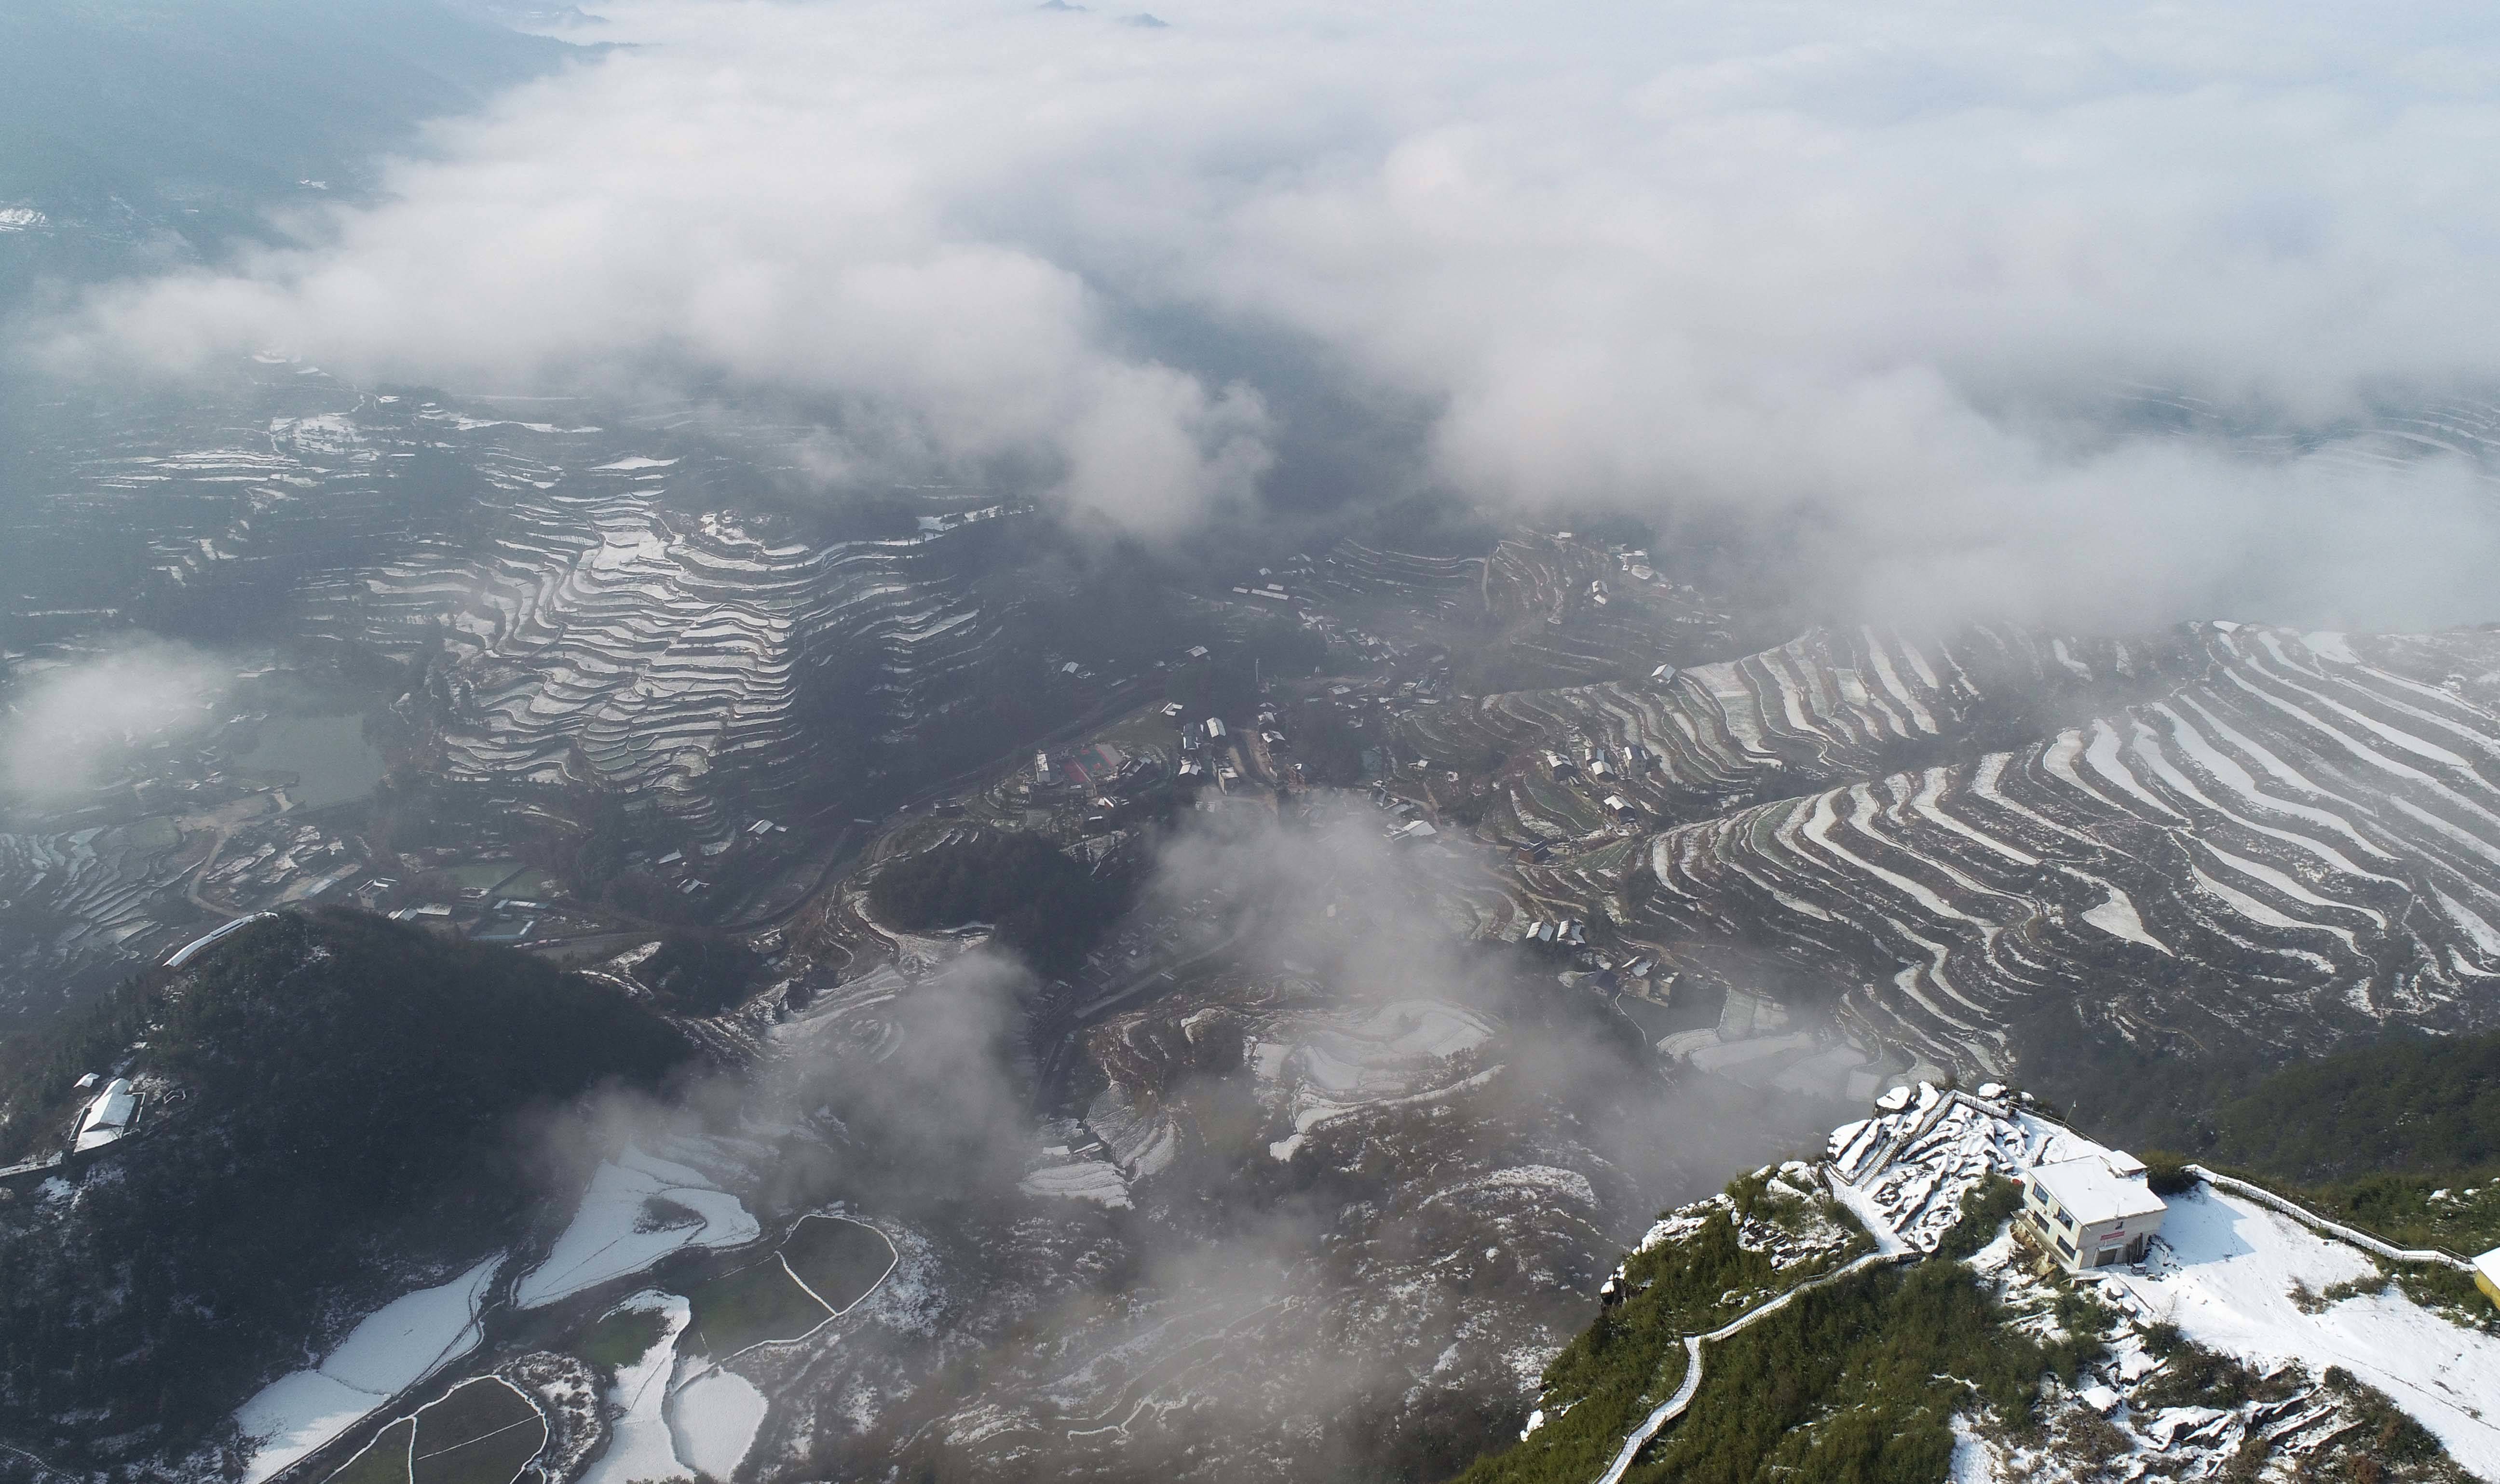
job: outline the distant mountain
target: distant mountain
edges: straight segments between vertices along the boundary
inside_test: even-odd
[[[575,48],[491,24],[429,0],[26,0],[0,9],[0,206],[37,214],[0,235],[0,308],[43,274],[83,278],[133,263],[142,241],[180,239],[200,254],[220,250],[228,238],[265,236],[259,212],[272,202],[349,193],[370,181],[377,154],[408,146],[423,119],[473,110],[494,90],[556,68]]]

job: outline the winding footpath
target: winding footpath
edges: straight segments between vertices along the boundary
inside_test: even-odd
[[[1877,1244],[1875,1249],[1828,1273],[1794,1286],[1715,1330],[1684,1339],[1687,1360],[1683,1381],[1673,1396],[1657,1407],[1629,1434],[1597,1484],[1619,1484],[1636,1456],[1669,1423],[1684,1413],[1696,1393],[1702,1377],[1702,1343],[1723,1341],[1781,1310],[1803,1294],[1840,1281],[1872,1267],[1914,1260],[1925,1254],[1905,1245],[1880,1216],[1851,1199],[1857,1192],[1835,1177],[1826,1177],[1835,1194],[1851,1207]]]
[[[1684,1379],[1675,1394],[1654,1410],[1630,1433],[1598,1484],[1619,1484],[1635,1457],[1667,1424],[1683,1413],[1696,1393],[1702,1377],[1702,1342],[1725,1340],[1778,1311],[1803,1294],[1839,1281],[1870,1267],[1903,1261],[1923,1255],[1911,1250],[1896,1248],[1866,1253],[1838,1269],[1793,1287],[1715,1331],[1683,1339],[1688,1356]]]

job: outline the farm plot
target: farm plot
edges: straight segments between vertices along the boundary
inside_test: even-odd
[[[689,1348],[725,1358],[757,1344],[802,1338],[872,1292],[897,1260],[891,1242],[872,1227],[840,1218],[810,1215],[802,1219],[773,1257],[715,1278],[691,1293],[692,1320],[688,1328]]]
[[[665,1309],[655,1307],[622,1307],[602,1317],[575,1346],[576,1355],[604,1375],[611,1375],[640,1362],[669,1331],[669,1319]]]
[[[442,874],[460,889],[467,892],[489,893],[505,882],[521,873],[526,868],[512,861],[487,861],[465,863],[447,868]]]
[[[328,1484],[410,1484],[410,1456],[414,1425],[411,1419],[401,1418],[385,1428],[359,1452],[331,1475]]]
[[[562,893],[561,881],[550,872],[538,868],[531,868],[499,883],[494,891],[498,898],[535,900]]]
[[[416,1413],[410,1468],[411,1484],[511,1484],[545,1444],[549,1431],[536,1405],[518,1389],[495,1376],[467,1381]]]
[[[719,1358],[734,1355],[755,1344],[803,1337],[833,1316],[833,1310],[806,1290],[775,1256],[720,1276],[695,1289],[689,1296],[693,1316],[687,1332],[687,1347]]]
[[[872,1292],[892,1268],[898,1257],[890,1242],[877,1229],[842,1218],[810,1215],[800,1220],[781,1248],[782,1259],[800,1282],[838,1312],[844,1311]]]

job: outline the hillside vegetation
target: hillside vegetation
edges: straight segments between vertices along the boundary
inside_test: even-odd
[[[648,1009],[513,951],[449,943],[370,915],[333,909],[247,927],[186,972],[133,981],[35,1064],[94,1052],[102,1030],[145,1029],[134,1069],[157,1073],[183,1092],[88,1171],[73,1196],[28,1195],[0,1205],[0,1434],[39,1446],[61,1468],[107,1463],[123,1452],[181,1450],[208,1435],[260,1384],[306,1361],[306,1337],[333,1338],[349,1316],[515,1237],[541,1190],[517,1118],[612,1078],[653,1083],[689,1055],[687,1044]],[[416,1267],[381,1270],[381,1252]]]
[[[985,833],[951,841],[882,866],[869,887],[870,904],[881,922],[907,930],[949,928],[978,921],[994,924],[999,939],[1018,952],[1040,974],[1059,975],[1070,972],[1127,903],[1119,887],[1096,878],[1043,836],[1019,833]]]
[[[2013,1326],[1966,1266],[1948,1257],[1906,1269],[1877,1268],[1811,1292],[1732,1339],[1705,1347],[1703,1380],[1685,1415],[1643,1452],[1628,1480],[1733,1481],[1807,1478],[1838,1484],[1928,1484],[1945,1476],[1953,1449],[1952,1416],[1978,1402],[2011,1429],[2028,1426],[2046,1375],[2071,1377],[2097,1350],[2089,1340],[2045,1345]],[[1731,1184],[1728,1210],[1712,1211],[1687,1234],[1631,1257],[1625,1274],[1635,1296],[1598,1316],[1547,1369],[1544,1403],[1568,1407],[1518,1446],[1476,1463],[1458,1484],[1582,1484],[1600,1473],[1637,1418],[1683,1380],[1682,1336],[1708,1329],[1865,1248],[1863,1239],[1786,1271],[1740,1243],[1738,1214],[1760,1214],[1760,1180]],[[2003,1191],[1991,1187],[1974,1192],[1947,1251],[1973,1250],[2004,1218]]]
[[[2210,1157],[2306,1182],[2339,1181],[2373,1174],[2467,1170],[2500,1163],[2500,1033],[2439,1039],[2410,1034],[2277,1072],[2211,1114]]]
[[[2195,1127],[2196,1158],[2216,1168],[2242,1175],[2405,1247],[2440,1247],[2468,1256],[2500,1245],[2500,1034],[2438,1039],[2407,1034],[2271,1074],[2221,1100]],[[2495,1318],[2465,1274],[2431,1267],[2404,1269],[2398,1278],[2416,1301],[2446,1307],[2453,1317],[2488,1326]]]

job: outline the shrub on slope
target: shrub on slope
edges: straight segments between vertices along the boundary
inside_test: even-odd
[[[641,976],[678,1011],[692,1015],[716,1015],[740,1003],[764,964],[760,954],[736,938],[696,932],[672,933],[642,966]]]
[[[56,1465],[191,1444],[267,1379],[309,1359],[302,1346],[345,1304],[365,1309],[411,1277],[470,1263],[516,1234],[535,1202],[512,1121],[531,1106],[569,1098],[609,1078],[654,1081],[689,1053],[679,1036],[642,1007],[513,951],[451,944],[368,915],[332,909],[248,927],[184,974],[135,981],[115,997],[115,1017],[148,1028],[143,1061],[189,1093],[90,1171],[72,1203],[23,1198],[0,1207],[0,1433],[46,1446]]]

